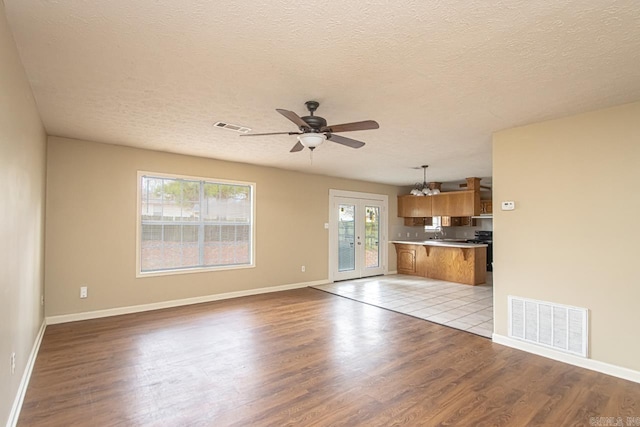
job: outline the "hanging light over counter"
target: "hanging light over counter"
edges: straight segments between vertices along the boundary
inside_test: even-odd
[[[423,170],[423,183],[416,183],[410,193],[411,195],[418,196],[428,196],[435,195],[440,193],[439,184],[437,183],[427,183],[427,171],[428,165],[422,165],[421,167]]]

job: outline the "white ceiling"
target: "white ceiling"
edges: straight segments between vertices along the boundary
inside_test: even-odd
[[[470,176],[491,177],[491,133],[498,130],[640,99],[640,0],[551,1],[547,0],[502,1],[370,0],[366,1],[244,0],[221,2],[202,0],[4,0],[7,14],[47,132],[52,135],[230,160],[309,172],[400,185],[422,181],[422,171],[411,168],[429,163],[429,180],[450,182]],[[321,102],[317,113],[332,124],[371,119],[380,122],[380,129],[340,134],[368,143],[358,150],[327,142],[316,150],[311,164],[308,151],[288,153],[297,140],[289,135],[242,138],[237,133],[211,127],[218,120],[253,128],[253,132],[296,131],[296,126],[274,110],[279,107],[304,115],[307,99]]]

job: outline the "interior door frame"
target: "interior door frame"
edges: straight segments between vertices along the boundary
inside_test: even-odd
[[[329,189],[329,268],[328,277],[330,282],[334,282],[338,266],[337,264],[338,256],[338,213],[333,208],[337,198],[341,198],[367,200],[375,201],[381,204],[382,208],[379,227],[380,236],[379,241],[379,253],[384,275],[388,274],[388,195],[331,189]]]

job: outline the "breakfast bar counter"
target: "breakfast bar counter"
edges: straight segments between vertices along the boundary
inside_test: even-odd
[[[472,285],[478,285],[486,282],[486,268],[487,244],[467,243],[463,242],[440,240],[426,240],[420,241],[399,240],[390,242],[396,247],[398,273],[424,277]]]

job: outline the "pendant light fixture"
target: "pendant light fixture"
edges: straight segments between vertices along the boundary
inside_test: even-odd
[[[411,195],[418,196],[430,196],[440,194],[440,183],[427,183],[427,171],[428,165],[419,166],[423,169],[423,183],[416,183],[410,193]]]
[[[431,195],[431,190],[430,190],[426,180],[426,176],[428,165],[422,165],[421,167],[423,170],[423,183],[416,183],[410,193],[411,195],[418,196]]]

